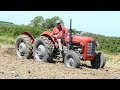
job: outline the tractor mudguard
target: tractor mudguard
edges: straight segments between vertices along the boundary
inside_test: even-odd
[[[35,40],[31,33],[27,32],[23,32],[22,34],[29,36],[31,38],[32,42],[32,44]]]
[[[49,37],[47,38],[53,42],[53,44],[55,44],[55,40],[51,37],[51,33],[46,31],[47,32],[43,32],[40,36],[41,36]]]

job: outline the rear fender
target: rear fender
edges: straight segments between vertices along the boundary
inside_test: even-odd
[[[31,33],[27,32],[25,32],[21,33],[30,37],[32,41],[33,44],[35,40]]]
[[[43,32],[40,36],[44,36],[49,38],[48,39],[53,43],[51,44],[55,44],[55,42],[53,38],[51,37],[51,33],[46,31],[47,32]]]

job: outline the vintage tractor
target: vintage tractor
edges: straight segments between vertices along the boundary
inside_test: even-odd
[[[71,23],[72,21],[70,18],[70,31],[68,35],[64,36],[64,38],[62,38],[63,52],[60,52],[57,41],[56,41],[54,37],[49,34],[52,32],[47,32],[47,31],[42,33],[37,39],[33,39],[35,38],[30,34],[31,33],[25,32],[16,39],[16,53],[18,57],[23,58],[28,58],[26,59],[34,58],[32,59],[46,62],[52,62],[53,60],[54,59],[59,57],[61,58],[60,54],[61,56],[62,54],[63,61],[66,67],[72,67],[77,68],[81,66],[80,60],[81,61],[90,61],[91,63],[92,68],[97,68],[95,69],[102,68],[105,66],[106,60],[102,52],[96,52],[95,49],[97,46],[97,44],[94,38],[85,36],[77,35],[72,35]]]

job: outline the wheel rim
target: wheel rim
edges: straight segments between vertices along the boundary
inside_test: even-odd
[[[27,50],[27,47],[25,43],[23,42],[19,42],[17,46],[17,51],[16,49],[17,56],[21,57],[25,55]]]
[[[23,42],[19,44],[19,52],[23,54],[25,54],[27,49],[25,43],[24,44]]]
[[[74,59],[73,58],[69,58],[66,64],[68,68],[69,67],[73,67],[74,63]]]
[[[37,60],[39,60],[43,58],[46,54],[46,50],[44,45],[40,44],[42,45],[38,45],[37,49],[35,51],[35,56]]]
[[[43,45],[39,45],[38,48],[38,55],[41,56],[45,56],[45,47]]]

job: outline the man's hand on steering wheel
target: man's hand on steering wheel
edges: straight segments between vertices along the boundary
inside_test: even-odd
[[[52,35],[52,37],[56,38],[58,36],[56,35]]]
[[[57,36],[58,35],[54,35],[52,36],[56,38]]]

